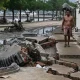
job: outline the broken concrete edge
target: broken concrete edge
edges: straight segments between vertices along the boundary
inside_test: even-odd
[[[75,43],[76,41],[79,46],[80,44],[80,42],[75,38],[77,37],[73,37],[76,35],[73,35],[72,37],[75,41]]]
[[[80,80],[80,78],[78,77],[74,77],[70,76],[70,79],[75,80]]]
[[[71,73],[71,76],[72,80],[80,80],[80,71],[79,71],[75,73]]]
[[[57,64],[62,65],[68,67],[73,68],[73,71],[68,72],[70,73],[64,74],[60,73],[57,75],[61,75],[67,78],[74,80],[80,80],[80,78],[78,77],[71,76],[72,73],[75,73],[79,71],[79,70],[76,71],[75,69],[79,67],[76,63],[72,62],[71,62],[64,60],[56,60],[55,58],[55,63],[53,64]],[[75,65],[76,64],[76,67]]]
[[[0,68],[0,76],[6,75],[18,72],[19,70],[20,72],[20,68],[16,63],[12,63],[10,66],[6,67],[4,67]]]
[[[69,55],[65,54],[67,55],[60,55],[60,58],[71,59],[80,59],[80,55]]]
[[[20,70],[18,69],[12,71],[1,73],[0,72],[0,76],[6,75],[18,72]]]
[[[76,40],[78,45],[80,45],[80,42]]]
[[[51,60],[47,62],[44,62],[49,65],[53,65],[52,64]],[[68,76],[68,74],[66,75],[63,74],[61,75]],[[54,63],[56,62],[54,61],[53,59]]]
[[[79,67],[77,63],[71,62],[64,60],[56,60],[56,64],[63,65],[67,67],[73,68],[75,72],[79,71]]]

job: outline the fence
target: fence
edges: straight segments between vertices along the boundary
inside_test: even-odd
[[[22,22],[26,21],[30,22],[35,21],[33,22],[39,21],[37,22],[42,21],[48,21],[53,20],[58,21],[63,19],[64,13],[62,10],[51,11],[37,10],[38,11],[34,11],[26,13],[22,11],[21,16],[21,20]],[[6,14],[6,19],[10,21],[13,21],[12,18],[13,20],[12,16],[13,18],[12,14]],[[14,20],[15,18],[20,19],[19,16],[20,16],[19,13],[18,11],[18,14],[14,14]],[[75,16],[75,11],[74,9],[73,15]],[[2,16],[4,15],[0,15],[0,18],[4,17]]]
[[[54,20],[58,21],[56,20],[62,20],[63,16],[63,11],[36,11],[32,12],[33,14],[33,16],[30,16],[30,19],[36,21],[43,21]],[[36,13],[38,14],[35,14]]]

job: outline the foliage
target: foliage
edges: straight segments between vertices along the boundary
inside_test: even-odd
[[[62,5],[65,3],[67,3],[72,6],[75,7],[76,7],[76,4],[75,4],[71,2],[68,1],[70,0],[0,0],[0,8],[7,9],[7,8],[11,10],[20,10],[20,9],[24,10],[28,9],[32,11],[33,10],[51,10],[62,9]]]
[[[28,9],[32,11],[32,10],[36,10],[36,0],[31,0],[29,1],[27,0],[27,4],[28,2],[26,9]]]
[[[7,9],[9,0],[0,0],[0,9],[6,10]]]
[[[43,1],[41,0],[37,0],[36,3],[36,9],[38,10],[42,10],[44,5],[43,6]]]
[[[27,3],[26,0],[10,0],[9,3],[8,9],[9,8],[11,10],[17,10],[24,9]]]
[[[69,6],[70,5],[76,8],[77,6],[78,5],[71,2],[69,2]]]

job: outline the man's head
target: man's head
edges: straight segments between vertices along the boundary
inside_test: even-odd
[[[66,15],[69,16],[70,16],[71,12],[70,10],[66,10]]]

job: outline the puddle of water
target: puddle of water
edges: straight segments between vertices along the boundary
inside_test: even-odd
[[[10,41],[12,39],[10,38],[8,39],[6,39],[6,41]],[[3,40],[0,40],[0,44],[3,44]]]
[[[8,42],[11,39],[11,37],[14,37],[16,35],[16,37],[21,37],[23,33],[26,33],[26,37],[27,37],[27,35],[28,35],[28,37],[32,37],[33,36],[34,37],[34,35],[29,35],[29,34],[27,34],[27,31],[28,33],[35,34],[36,36],[35,37],[37,36],[49,36],[49,34],[51,35],[52,31],[54,31],[55,30],[55,26],[52,27],[52,26],[51,27],[35,28],[35,29],[26,30],[25,31],[21,33],[21,32],[19,33],[19,32],[17,32],[16,33],[14,32],[14,33],[6,33],[6,34],[3,34],[3,32],[0,37],[1,40],[0,40],[0,44],[3,44],[3,39],[7,39]],[[36,34],[37,34],[37,35]],[[25,37],[25,36],[24,37]]]
[[[41,28],[38,28],[25,31],[23,31],[25,32],[21,34],[26,34],[22,36],[26,37],[35,37],[35,34],[38,34],[36,36],[48,35],[50,33],[56,28],[54,27],[45,27]],[[30,33],[34,35],[30,35],[26,33]]]
[[[48,28],[43,28],[39,30],[39,35],[42,34],[46,34],[54,30],[56,28],[52,27],[46,27]]]
[[[0,44],[3,44],[3,40],[0,40]]]
[[[31,30],[28,30],[28,32],[31,32],[36,33],[40,35],[41,34],[45,34],[50,32],[54,30],[56,28],[54,27],[42,27],[44,28],[39,28]]]

